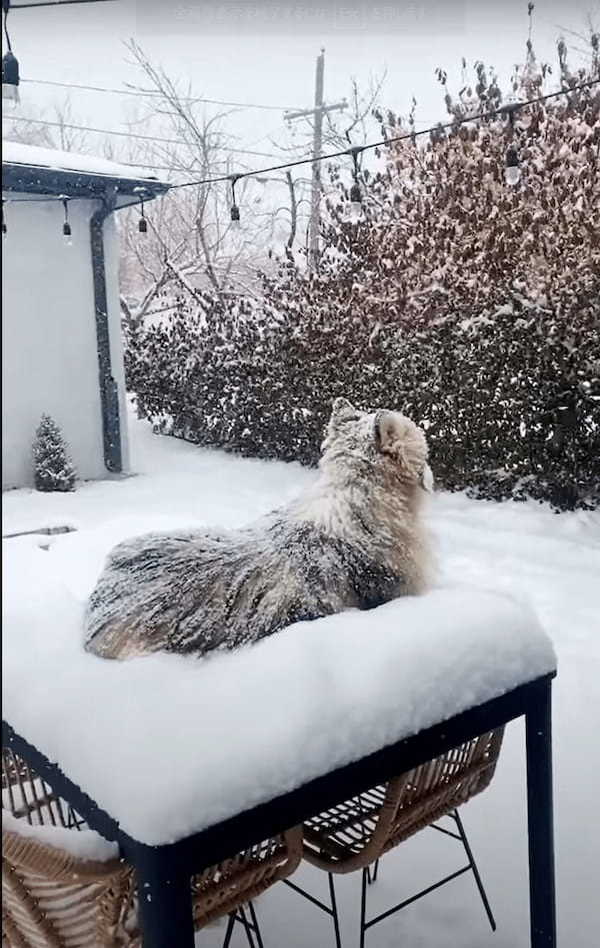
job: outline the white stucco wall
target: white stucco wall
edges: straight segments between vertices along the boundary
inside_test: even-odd
[[[72,229],[72,246],[68,247],[62,233],[64,214],[61,202],[6,204],[4,208],[8,233],[3,240],[2,269],[2,403],[3,488],[33,484],[31,444],[42,413],[49,413],[61,427],[81,479],[108,477],[103,458],[103,441],[90,243],[90,218],[99,202],[74,200],[69,203],[69,219]],[[121,389],[121,418],[124,471],[129,467],[118,291],[118,246],[114,221],[109,217],[104,226],[111,351],[114,376]],[[32,197],[10,193],[9,198]]]

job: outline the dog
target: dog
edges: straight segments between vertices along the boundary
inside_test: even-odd
[[[229,650],[253,643],[295,622],[314,619],[353,608],[369,609],[402,595],[420,595],[428,586],[430,570],[429,544],[422,520],[423,499],[433,486],[425,434],[411,419],[390,410],[360,411],[344,398],[336,398],[322,445],[318,479],[312,488],[288,504],[244,528],[228,531],[214,530],[148,534],[124,541],[113,549],[88,603],[85,618],[85,649],[103,658],[124,659],[160,651],[201,656],[218,649]]]

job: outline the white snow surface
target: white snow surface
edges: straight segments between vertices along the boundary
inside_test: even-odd
[[[580,948],[596,948],[600,917],[597,895],[597,869],[600,858],[600,824],[597,819],[597,778],[600,771],[600,513],[579,511],[556,516],[545,504],[471,501],[462,494],[438,493],[433,497],[428,516],[440,555],[442,584],[496,589],[528,601],[553,641],[560,669],[553,690],[555,824],[559,944]],[[3,495],[4,534],[69,524],[84,533],[115,520],[115,533],[157,528],[161,520],[196,525],[219,522],[228,527],[243,523],[285,502],[313,480],[314,473],[297,465],[246,460],[154,435],[146,423],[130,421],[133,477],[81,484],[74,494],[41,494],[31,490],[9,491]],[[496,774],[489,789],[462,808],[462,816],[499,925],[496,933],[491,933],[469,872],[368,931],[370,948],[529,948],[524,728],[519,720],[508,726]],[[455,840],[426,830],[390,852],[382,862],[377,884],[368,888],[368,915],[380,912],[463,865],[465,855]],[[277,885],[257,901],[257,908],[265,939],[290,948],[332,944],[332,920],[284,885]],[[360,873],[336,878],[343,944],[357,945]],[[57,569],[75,535],[38,535],[6,540],[6,554],[46,545],[57,554]],[[69,579],[70,595],[81,597],[102,557],[90,550],[85,560]],[[323,900],[328,899],[326,875],[303,863],[297,873],[297,881]],[[221,948],[222,932],[206,928],[197,937],[203,948]],[[94,751],[93,730],[104,709],[98,706],[90,723],[84,758]],[[163,764],[163,747],[154,740],[157,774]],[[27,598],[37,597],[35,580],[27,586]],[[270,712],[282,719],[285,710],[273,705]],[[454,643],[449,635],[445,647],[451,652]],[[210,721],[218,715],[211,707]]]
[[[119,857],[119,851],[118,844],[108,841],[95,831],[87,828],[79,830],[50,825],[30,825],[24,818],[17,818],[7,810],[2,809],[2,829],[67,852],[74,857],[82,860],[106,862]]]
[[[85,155],[16,142],[2,139],[2,162],[9,164],[20,164],[36,167],[53,168],[70,171],[94,174],[138,180],[148,180],[156,183],[156,177],[150,176],[148,172],[130,165],[120,164],[107,159],[89,155]]]

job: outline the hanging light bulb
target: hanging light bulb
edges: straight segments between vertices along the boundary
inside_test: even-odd
[[[7,25],[7,19],[10,6],[10,0],[3,0],[4,26],[4,31],[6,39],[7,51],[2,58],[2,99],[8,105],[15,107],[19,104],[20,99],[19,94],[19,66],[18,61],[12,50]]]
[[[514,143],[515,131],[515,115],[518,111],[519,107],[515,102],[511,102],[505,108],[509,121],[511,139],[511,143],[507,149],[506,153],[504,174],[506,183],[512,187],[516,187],[519,183],[521,176],[521,172],[519,158],[517,149]]]
[[[145,217],[144,206],[144,197],[147,193],[147,189],[143,186],[137,186],[133,189],[133,193],[139,195],[140,203],[140,217],[138,221],[138,233],[147,234],[147,221]]]
[[[348,208],[348,218],[352,223],[356,223],[362,218],[363,212],[362,192],[358,180],[359,169],[358,166],[358,156],[364,149],[359,146],[354,146],[347,152],[352,156],[353,162],[353,183],[351,187],[349,196],[350,200]]]
[[[141,216],[138,222],[138,232],[145,234],[147,233],[147,223],[144,212],[144,203],[141,199],[140,208],[140,212]]]
[[[232,201],[230,209],[230,213],[231,225],[235,230],[239,230],[241,225],[240,222],[240,211],[235,199],[235,186],[239,177],[240,176],[234,175],[229,178],[231,185],[231,199]]]
[[[350,190],[349,218],[354,223],[358,222],[361,219],[363,211],[362,196],[360,186],[356,183],[354,183]]]
[[[72,232],[70,224],[68,220],[68,199],[64,198],[63,201],[63,205],[65,214],[65,218],[62,229],[63,234],[65,241],[66,246],[71,247],[72,245]]]
[[[2,99],[8,105],[15,107],[19,104],[20,100],[19,91],[19,74],[18,61],[12,52],[8,51],[2,58]]]
[[[516,147],[512,145],[507,149],[505,163],[505,180],[507,184],[513,187],[518,186],[521,176],[521,172],[518,154]]]

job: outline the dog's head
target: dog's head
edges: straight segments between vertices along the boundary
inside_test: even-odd
[[[424,432],[412,420],[398,412],[382,409],[372,413],[363,412],[357,409],[345,398],[336,398],[333,404],[332,413],[326,429],[326,436],[322,446],[323,459],[331,463],[354,457],[373,460],[395,473],[405,482],[413,482],[427,492],[433,491],[433,475],[427,462],[428,446]]]

